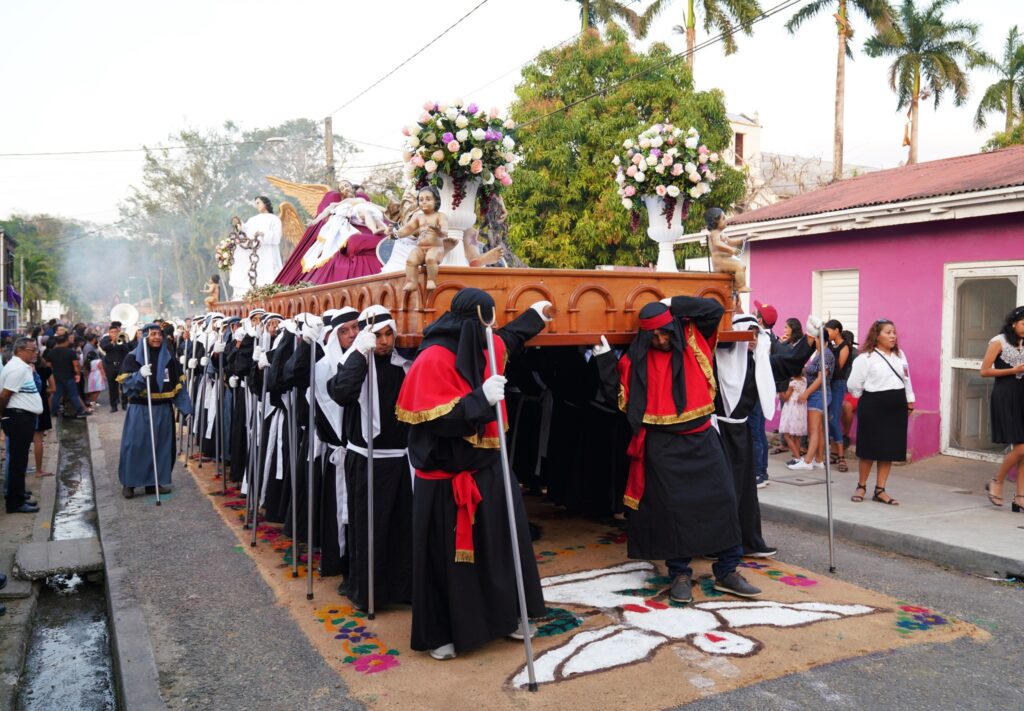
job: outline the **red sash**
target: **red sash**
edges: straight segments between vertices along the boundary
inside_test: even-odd
[[[453,496],[457,509],[457,518],[455,535],[456,541],[455,562],[474,563],[475,557],[472,528],[475,518],[475,511],[482,498],[473,476],[474,472],[464,471],[453,473],[439,470],[429,471],[423,471],[416,469],[417,478],[436,481],[443,480],[451,480]]]

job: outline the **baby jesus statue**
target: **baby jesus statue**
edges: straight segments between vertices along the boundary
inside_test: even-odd
[[[722,233],[726,226],[726,221],[723,211],[719,208],[712,207],[705,210],[705,222],[709,232],[708,238],[712,267],[715,272],[722,272],[734,274],[736,293],[747,293],[751,290],[747,287],[746,266],[740,257],[744,243],[743,238],[729,238]]]
[[[406,262],[406,282],[403,290],[410,293],[418,288],[418,266],[426,264],[426,291],[431,291],[436,288],[436,281],[439,265],[448,251],[456,244],[457,240],[448,238],[448,224],[447,217],[438,211],[440,204],[440,194],[434,186],[427,186],[418,190],[417,203],[419,209],[395,235],[400,238],[413,234],[417,236],[416,246],[410,253]]]

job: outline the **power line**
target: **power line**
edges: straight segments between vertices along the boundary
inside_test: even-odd
[[[328,113],[327,116],[332,116],[353,103],[381,83],[408,63],[440,39],[474,13],[482,6],[488,2],[488,0],[482,0],[468,12],[422,47],[374,82],[368,86],[359,93],[334,110]]]
[[[599,90],[559,108],[518,124],[517,128],[523,128],[539,122],[551,116],[568,111],[599,96],[607,94],[630,82],[650,73],[661,69],[693,54],[700,50],[717,43],[723,39],[806,0],[783,0],[785,1],[765,11],[749,22],[709,38],[695,45],[693,49],[681,52],[656,65],[637,72],[609,86]]]

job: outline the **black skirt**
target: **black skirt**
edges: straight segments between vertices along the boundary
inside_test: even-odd
[[[995,378],[990,403],[990,417],[992,440],[995,443],[1016,445],[1024,442],[1024,380],[1011,375]],[[994,368],[1005,368],[1010,367],[997,358]]]
[[[877,461],[901,462],[906,460],[908,417],[906,394],[905,389],[865,392],[858,402],[857,409],[857,417],[858,427],[856,445],[856,454],[859,459]]]

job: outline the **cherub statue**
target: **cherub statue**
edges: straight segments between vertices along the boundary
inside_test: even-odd
[[[705,210],[705,221],[709,234],[708,241],[713,271],[733,274],[735,281],[735,292],[740,293],[747,293],[751,290],[747,285],[746,266],[740,257],[742,253],[745,242],[742,238],[727,238],[723,233],[727,223],[723,211],[719,208],[712,207]]]
[[[448,229],[447,216],[437,211],[441,204],[438,189],[432,186],[425,186],[417,192],[417,204],[419,209],[395,235],[400,238],[413,234],[417,235],[417,243],[407,257],[405,291],[410,292],[418,289],[418,267],[423,263],[426,267],[426,290],[431,291],[435,288],[439,264],[457,240],[447,239]]]

